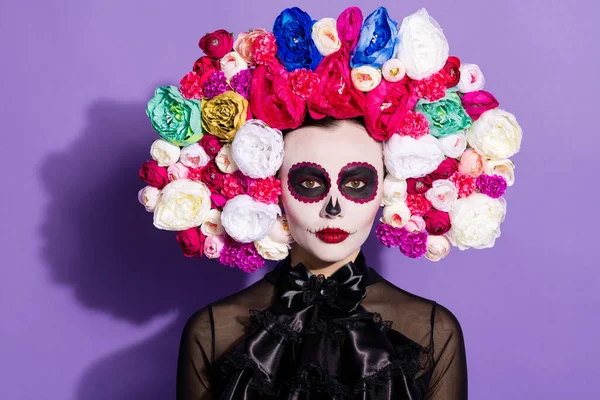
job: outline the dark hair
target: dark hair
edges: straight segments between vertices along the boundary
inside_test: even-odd
[[[321,119],[317,119],[313,118],[310,114],[307,114],[303,122],[299,128],[295,128],[297,129],[305,127],[320,127],[324,128],[336,126],[339,121],[349,121],[355,123],[364,127],[363,117],[358,117],[341,120],[333,117],[328,116]],[[283,135],[292,131],[296,129],[287,129],[282,131]]]

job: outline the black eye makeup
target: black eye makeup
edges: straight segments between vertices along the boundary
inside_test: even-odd
[[[338,187],[343,196],[349,200],[358,203],[365,203],[371,201],[376,197],[378,186],[378,174],[376,168],[370,164],[365,162],[352,162],[343,167],[339,174],[337,182]]]
[[[314,203],[324,199],[327,195],[331,186],[331,182],[327,171],[321,166],[315,163],[303,162],[292,165],[289,171],[287,183],[290,193],[299,201],[306,203]]]

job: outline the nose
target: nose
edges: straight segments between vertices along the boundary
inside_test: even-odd
[[[331,196],[325,206],[321,213],[321,216],[325,218],[334,218],[340,216],[342,211],[338,200],[336,198],[334,201],[333,196]]]

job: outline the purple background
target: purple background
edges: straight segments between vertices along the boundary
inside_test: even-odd
[[[157,1],[153,0],[55,1],[0,2],[0,88],[3,175],[0,289],[0,399],[173,399],[179,334],[186,319],[198,307],[242,288],[262,276],[263,271],[252,276],[182,256],[172,234],[154,229],[150,217],[136,201],[138,167],[146,160],[154,134],[143,110],[156,85],[175,84],[201,53],[195,44],[204,33],[222,28],[237,32],[254,27],[269,27],[283,7],[281,1]],[[386,2],[392,17],[398,20],[424,6],[440,22],[449,41],[452,55],[480,65],[487,79],[486,89],[495,94],[503,108],[516,114],[525,134],[521,152],[515,157],[517,182],[506,195],[509,206],[502,237],[493,250],[454,252],[444,262],[412,261],[369,240],[366,253],[371,264],[395,284],[449,307],[461,321],[467,345],[470,395],[474,400],[600,398],[597,342],[600,274],[594,254],[598,246],[591,228],[598,224],[596,174],[598,138],[597,119],[599,10],[598,1],[505,0],[493,2],[469,1]],[[315,18],[336,17],[348,3],[341,1],[295,1]],[[355,1],[368,15],[375,7],[371,1]]]

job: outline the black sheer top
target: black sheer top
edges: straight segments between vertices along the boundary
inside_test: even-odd
[[[313,274],[301,263],[292,268],[289,256],[257,282],[245,289],[208,305],[195,313],[187,322],[181,339],[177,378],[177,399],[307,399],[411,399],[452,400],[467,399],[467,379],[464,340],[459,322],[449,310],[433,301],[414,295],[395,286],[367,265],[361,252],[355,261],[344,265],[329,277]]]

